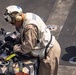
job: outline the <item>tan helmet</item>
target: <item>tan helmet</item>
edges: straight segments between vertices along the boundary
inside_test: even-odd
[[[6,7],[5,14],[4,12],[4,17],[6,21],[12,23],[16,20],[17,21],[21,21],[22,17],[21,16],[22,12],[22,8],[18,6],[14,5],[9,5],[11,6]],[[18,15],[14,15],[14,16],[10,14],[14,13],[15,11],[17,14]]]

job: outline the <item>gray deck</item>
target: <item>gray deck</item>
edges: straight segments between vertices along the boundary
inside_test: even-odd
[[[3,27],[8,31],[12,31],[15,30],[14,27],[12,27],[9,23],[5,22],[3,15],[5,10],[5,7],[9,5],[18,5],[22,7],[24,13],[25,12],[32,12],[38,14],[44,21],[45,22],[47,23],[45,24],[52,26],[50,27],[54,26],[56,28],[51,31],[53,35],[55,35],[61,46],[62,50],[60,61],[60,63],[58,75],[76,75],[76,74],[75,70],[76,72],[75,66],[76,68],[76,64],[73,64],[69,63],[69,59],[72,57],[76,56],[76,0],[20,0],[22,1],[18,0],[0,0],[0,15],[1,13],[0,18],[0,28]],[[2,39],[1,35],[0,38]]]

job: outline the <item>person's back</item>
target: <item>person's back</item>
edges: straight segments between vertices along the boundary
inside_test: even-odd
[[[42,44],[43,45],[40,45],[45,47],[48,43],[50,41],[51,35],[50,31],[47,27],[43,20],[37,15],[33,13],[26,13],[25,16],[26,17],[23,25],[25,26],[31,24],[36,25],[38,28],[38,37],[39,35],[38,39]],[[48,36],[48,37],[47,38],[47,36]]]

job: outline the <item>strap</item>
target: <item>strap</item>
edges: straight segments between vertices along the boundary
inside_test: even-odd
[[[38,57],[37,59],[36,59],[32,62],[34,62],[34,75],[38,75],[39,69],[39,64],[40,62]]]
[[[30,66],[32,64],[25,64],[24,62],[23,66],[28,68],[29,70],[29,75],[30,75],[30,69],[31,71]]]
[[[14,74],[13,65],[13,60],[10,60],[10,62],[7,68],[6,74],[4,75],[13,75]]]
[[[18,62],[19,68],[19,73],[22,75],[25,73],[23,71],[22,73],[23,67],[27,67],[29,70],[29,75],[30,75],[30,67],[26,64],[25,66],[22,61],[20,61]]]
[[[39,61],[40,63],[39,58],[35,59],[31,59],[29,60],[33,62],[28,64],[24,63],[24,67],[27,67],[29,70],[29,75],[30,75],[31,71],[30,65],[31,66],[33,66],[34,70],[34,75],[38,75],[39,66],[39,62],[38,64]]]
[[[45,58],[46,60],[47,50],[52,40],[52,34],[49,42],[46,46],[45,51]]]
[[[13,61],[12,60],[10,61],[9,72],[13,73],[11,72],[15,71],[13,69]]]
[[[23,63],[20,61],[18,61],[19,68],[19,72],[22,72],[23,67]]]

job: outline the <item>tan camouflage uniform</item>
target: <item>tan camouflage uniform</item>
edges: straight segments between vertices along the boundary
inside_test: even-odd
[[[55,44],[54,45],[49,51],[47,54],[46,59],[44,58],[41,60],[40,61],[39,75],[57,75],[58,68],[60,56],[61,50],[59,43],[58,44],[57,40],[55,40]],[[21,36],[21,40],[22,44],[20,45],[15,45],[14,50],[14,51],[18,51],[25,54],[26,53],[27,53],[33,50],[33,49],[37,43],[37,37],[38,37],[37,33],[38,35],[37,31],[37,27],[33,25],[30,25],[26,26],[23,32],[24,33],[24,37]]]

